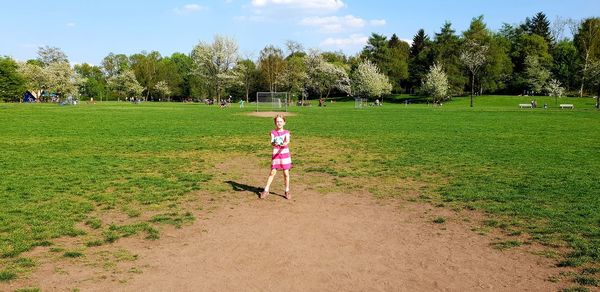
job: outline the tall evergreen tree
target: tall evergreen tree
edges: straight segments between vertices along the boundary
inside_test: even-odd
[[[429,69],[433,64],[434,55],[431,46],[431,42],[429,38],[425,33],[423,29],[420,29],[414,37],[409,53],[409,86],[413,91],[420,86],[423,78],[429,71]]]
[[[400,93],[405,86],[405,82],[407,81],[408,77],[408,67],[409,53],[410,47],[408,43],[399,39],[396,34],[393,34],[388,43],[389,53],[390,56],[389,61],[389,65],[387,74],[389,79],[393,86],[392,91],[396,93]]]
[[[550,27],[550,23],[546,16],[543,12],[539,12],[530,20],[526,20],[527,25],[526,29],[528,33],[538,35],[544,38],[548,44],[551,49],[554,45],[554,39],[552,35]]]
[[[368,40],[366,45],[361,53],[361,56],[377,65],[380,68],[386,67],[389,61],[388,42],[386,37],[380,34],[372,33]]]
[[[461,45],[461,39],[455,34],[455,30],[451,26],[451,22],[446,22],[442,27],[440,32],[435,34],[433,45],[433,49],[435,56],[435,62],[443,68],[447,76],[449,88],[448,89],[448,94],[455,95],[461,94],[467,81],[463,73],[462,66],[460,59]]]

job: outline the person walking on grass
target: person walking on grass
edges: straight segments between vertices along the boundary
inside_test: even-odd
[[[277,115],[274,119],[276,129],[271,131],[270,136],[271,136],[272,154],[271,171],[266,184],[264,191],[260,193],[259,198],[266,198],[269,194],[270,186],[278,169],[279,170],[283,170],[284,175],[285,193],[285,198],[289,200],[291,196],[289,188],[290,182],[289,170],[290,170],[292,166],[291,155],[289,150],[290,136],[290,132],[284,129],[286,122],[285,116]]]

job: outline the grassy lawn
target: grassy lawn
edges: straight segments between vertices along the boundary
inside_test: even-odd
[[[553,248],[570,247],[559,264],[595,270],[600,261],[600,113],[593,109],[594,100],[562,98],[557,103],[574,103],[575,110],[559,110],[554,98],[536,98],[539,109],[519,109],[517,105],[532,100],[527,97],[483,96],[475,98],[475,108],[469,108],[469,97],[457,98],[437,108],[421,104],[386,103],[383,107],[354,108],[354,102],[327,103],[327,107],[290,108],[299,115],[288,119],[288,126],[295,138],[295,172],[323,173],[333,177],[375,180],[385,183],[369,187],[376,196],[403,196],[391,185],[396,178],[411,179],[425,184],[422,196],[453,207],[487,212],[490,217],[489,225],[517,234],[528,234],[531,239]],[[252,117],[242,114],[235,104],[227,109],[196,104],[145,103],[137,105],[117,102],[71,107],[52,104],[0,104],[0,276],[9,280],[33,264],[20,255],[35,246],[52,245],[53,239],[66,236],[84,237],[88,247],[109,243],[121,237],[142,233],[148,239],[158,239],[161,224],[182,225],[195,219],[183,205],[191,200],[190,193],[197,190],[222,192],[223,178],[215,178],[212,171],[214,165],[232,154],[256,156],[268,163],[269,155],[264,140],[272,125],[272,119]],[[120,214],[130,219],[126,224],[116,224],[107,219],[107,214]],[[328,159],[314,159],[324,154]],[[549,109],[541,108],[545,102]]]

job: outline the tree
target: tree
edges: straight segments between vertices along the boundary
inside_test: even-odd
[[[194,88],[196,83],[200,83],[199,78],[197,75],[191,73],[193,69],[193,60],[189,55],[181,53],[173,53],[170,58],[172,64],[173,64],[175,72],[181,79],[180,87],[179,92],[175,91],[175,95],[179,94],[181,99],[184,100],[192,96],[192,92],[196,91],[198,90]]]
[[[18,64],[10,57],[0,57],[0,98],[6,102],[19,100],[26,89],[25,79],[23,77],[19,72],[18,68],[19,68]]]
[[[555,104],[557,104],[557,98],[563,96],[564,92],[564,89],[559,81],[555,79],[551,79],[546,85],[545,90],[548,94],[550,96],[554,96],[555,98]]]
[[[306,64],[306,55],[303,53],[295,53],[295,54],[288,56],[285,61],[284,80],[284,84],[286,88],[291,94],[292,96],[301,94],[304,90],[307,82],[308,76]]]
[[[106,95],[106,80],[101,68],[97,66],[93,66],[86,63],[78,64],[74,66],[75,73],[84,81],[80,85],[79,90],[80,94],[86,97],[91,98],[95,98],[98,100],[102,100]]]
[[[381,34],[372,33],[368,40],[366,45],[363,49],[361,53],[361,57],[368,60],[372,63],[378,66],[383,72],[387,71],[390,60],[389,50],[387,38]]]
[[[249,102],[249,95],[251,90],[256,82],[256,79],[258,74],[255,63],[249,59],[239,60],[234,70],[236,78],[239,84],[241,84],[244,89],[246,102]]]
[[[132,97],[133,98],[137,98],[141,97],[144,89],[139,83],[136,78],[134,72],[131,70],[126,70],[117,75],[112,76],[108,78],[107,82],[110,89],[115,92],[117,96],[124,99]]]
[[[79,86],[83,83],[84,80],[78,76],[68,63],[62,61],[53,63],[44,68],[47,72],[46,74],[48,78],[47,89],[51,91],[56,93],[59,97],[63,97],[66,95],[77,95]]]
[[[298,42],[291,40],[287,40],[285,43],[286,48],[288,52],[288,57],[291,56],[304,52],[304,49],[302,45]]]
[[[435,62],[444,68],[448,78],[450,94],[458,94],[462,93],[467,81],[464,75],[460,57],[461,49],[461,42],[454,29],[452,29],[450,22],[446,22],[441,29],[440,33],[436,33],[433,43],[433,51],[435,55]]]
[[[486,54],[489,47],[480,44],[474,41],[469,40],[465,44],[460,58],[463,63],[469,71],[471,75],[471,88],[470,103],[470,107],[473,107],[473,98],[474,92],[475,78],[479,70],[486,61]]]
[[[177,65],[172,58],[168,57],[164,57],[159,60],[157,68],[157,72],[156,76],[157,80],[161,80],[167,83],[171,93],[167,96],[170,102],[172,97],[178,97],[179,101],[183,99],[183,95],[184,87],[183,89],[184,77],[180,73]],[[159,95],[163,96],[160,92]]]
[[[379,68],[368,60],[364,60],[358,64],[358,67],[353,72],[351,76],[352,94],[356,96],[381,97],[385,94],[390,94],[392,87],[387,77],[384,74],[380,73]]]
[[[448,96],[448,92],[449,86],[448,79],[446,74],[443,70],[442,66],[438,64],[433,64],[430,68],[429,72],[425,76],[421,88],[423,92],[427,95],[432,97],[432,103],[439,103],[444,100]]]
[[[579,55],[575,46],[571,40],[563,40],[557,43],[553,51],[553,62],[551,70],[553,76],[564,85],[565,89],[568,91],[578,86],[577,82],[580,77],[579,73],[581,69],[581,65]]]
[[[325,93],[325,98],[327,98],[333,89],[337,89],[348,94],[350,91],[350,80],[346,71],[342,68],[328,62],[317,52],[313,52],[306,57],[307,79],[307,87],[313,90],[318,94],[321,99]]]
[[[115,76],[122,73],[130,68],[130,63],[129,59],[126,55],[122,54],[115,54],[111,52],[102,61],[102,66],[104,69],[106,76],[109,77]]]
[[[41,62],[44,66],[47,66],[53,63],[58,63],[60,62],[69,63],[69,61],[65,53],[60,49],[56,47],[52,47],[46,46],[44,47],[39,47],[38,50],[38,56],[37,60]]]
[[[480,94],[483,94],[484,90],[492,91],[497,91],[506,88],[509,81],[512,75],[513,67],[509,54],[510,48],[510,41],[497,34],[492,36],[488,44],[489,48],[487,54],[485,62],[481,69],[481,74],[479,74],[479,90]]]
[[[258,69],[264,80],[267,82],[270,92],[277,92],[277,86],[282,84],[284,80],[285,63],[282,50],[272,45],[269,45],[261,50],[258,62]]]
[[[154,87],[159,96],[162,98],[166,97],[168,102],[170,102],[171,89],[170,89],[168,84],[166,81],[162,80],[156,83]]]
[[[580,92],[580,97],[583,96],[583,91],[585,84],[586,76],[588,75],[587,71],[591,63],[592,63],[596,60],[600,59],[600,18],[589,18],[580,22],[578,26],[578,30],[576,34],[574,34],[574,42],[577,47],[582,58],[582,66],[583,64]]]
[[[390,80],[393,86],[392,91],[395,92],[401,92],[403,88],[403,84],[407,81],[409,75],[408,68],[410,45],[404,41],[400,40],[394,33],[388,42],[389,54],[389,58],[388,71],[386,74]]]
[[[159,79],[158,77],[159,63],[162,58],[159,52],[155,51],[149,53],[142,51],[141,53],[130,56],[131,68],[135,74],[136,78],[141,86],[144,88],[145,94],[145,99],[148,100],[153,94],[156,87],[155,87]]]
[[[550,72],[541,65],[538,60],[535,56],[528,56],[526,59],[526,69],[525,73],[527,82],[528,84],[528,88],[536,94],[541,93],[548,80],[550,77]]]
[[[589,85],[592,90],[595,90],[596,97],[596,104],[595,105],[596,109],[600,109],[600,60],[594,60],[590,65],[588,69],[586,79],[590,80]]]
[[[530,34],[535,34],[542,37],[546,42],[551,49],[554,44],[555,40],[552,34],[550,27],[550,23],[546,16],[543,12],[539,12],[531,19],[527,18],[523,26],[525,31]]]
[[[41,97],[43,90],[48,89],[48,72],[43,68],[41,63],[37,64],[34,62],[27,62],[23,63],[19,63],[19,67],[18,72],[23,76],[25,80],[25,84],[28,89],[35,93],[38,98]]]
[[[429,38],[425,33],[423,29],[420,29],[414,37],[409,53],[409,62],[408,66],[409,78],[409,86],[412,88],[420,87],[421,81],[428,71],[433,62],[434,56],[431,47],[431,42]]]
[[[232,70],[238,59],[238,45],[233,39],[216,35],[212,44],[201,42],[192,50],[192,58],[196,67],[195,73],[207,80],[208,84],[212,87],[217,98],[217,102],[220,102],[222,90],[235,79]]]
[[[542,67],[549,69],[552,63],[552,56],[549,54],[547,42],[541,36],[534,34],[522,34],[517,37],[516,41],[513,45],[511,56],[513,61],[515,74],[512,85],[514,89],[521,89],[528,86],[526,72],[526,62],[527,57],[535,57]]]
[[[479,89],[474,89],[482,95],[484,90],[493,91],[506,88],[506,82],[512,72],[512,63],[508,53],[511,47],[511,41],[515,37],[507,36],[512,34],[512,27],[506,25],[503,27],[504,33],[500,33],[495,35],[488,29],[482,15],[472,19],[468,30],[463,32],[465,43],[474,42],[480,45],[488,47],[485,57],[485,62],[481,67],[479,77],[472,86]],[[444,67],[448,73],[448,67]]]

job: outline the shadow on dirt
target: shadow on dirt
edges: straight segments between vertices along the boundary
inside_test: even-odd
[[[244,184],[232,181],[224,181],[227,183],[231,186],[234,191],[238,192],[242,191],[246,191],[254,193],[258,198],[259,195],[261,191],[262,193],[262,188],[257,187]]]

